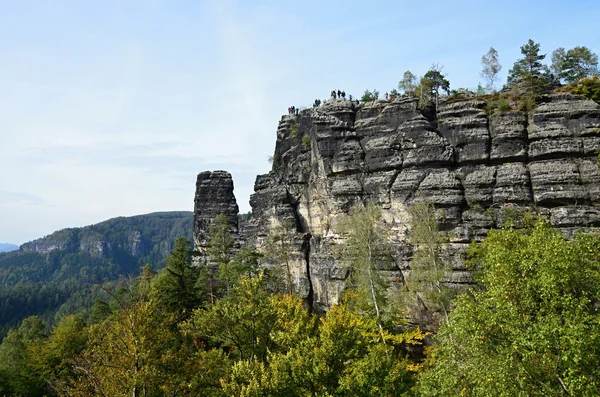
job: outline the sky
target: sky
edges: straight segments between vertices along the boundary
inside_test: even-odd
[[[530,38],[541,44],[541,52],[549,55],[558,47],[586,46],[596,53],[600,53],[600,36],[597,32],[600,4],[597,0],[563,1],[360,1],[146,0],[60,1],[0,0],[0,241],[20,244],[64,228],[84,226],[119,216],[130,216],[158,211],[193,210],[196,174],[206,170],[226,170],[232,173],[240,212],[251,210],[248,203],[256,175],[269,172],[268,157],[273,153],[278,121],[290,105],[309,107],[316,98],[324,99],[333,88],[360,97],[365,89],[378,89],[381,93],[394,89],[406,69],[422,76],[434,62],[442,65],[452,88],[475,88],[480,81],[481,57],[492,46],[498,51],[502,68],[500,82],[520,55],[520,47]]]

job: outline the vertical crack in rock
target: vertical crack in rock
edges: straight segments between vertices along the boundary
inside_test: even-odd
[[[407,211],[418,191],[424,194],[436,207],[446,211],[446,228],[456,236],[452,243],[453,270],[448,282],[457,288],[472,283],[472,275],[461,260],[461,253],[474,240],[480,241],[510,213],[535,209],[548,216],[552,225],[568,235],[579,229],[600,224],[600,175],[596,150],[600,145],[600,104],[569,93],[547,95],[529,114],[518,111],[497,112],[489,117],[483,110],[484,102],[476,98],[466,98],[460,101],[442,101],[436,110],[438,121],[432,118],[434,109],[419,110],[417,99],[399,98],[390,103],[381,101],[358,107],[349,101],[328,100],[322,107],[302,110],[297,137],[289,137],[288,126],[292,119],[284,115],[279,129],[274,153],[279,160],[268,175],[258,175],[251,201],[253,220],[248,224],[244,244],[260,249],[261,241],[276,223],[294,222],[302,236],[297,245],[297,283],[306,285],[303,295],[314,310],[326,310],[339,301],[345,278],[333,248],[343,242],[340,236],[332,232],[340,218],[357,202],[372,203],[386,209],[386,213],[398,226],[393,239],[399,250],[408,253],[411,249],[405,237],[406,224],[410,220]],[[213,202],[222,203],[226,209],[238,209],[234,201],[214,198],[210,188],[196,198],[195,247],[201,247],[202,231],[207,231],[207,220],[223,210],[209,210]],[[402,257],[402,269],[409,269],[411,259],[408,254]],[[305,132],[310,142],[301,142]],[[310,143],[310,153],[303,147]]]
[[[306,272],[308,284],[308,293],[306,299],[307,304],[310,312],[312,313],[314,304],[314,293],[311,272],[310,265],[311,241],[312,235],[309,233],[305,233],[303,237],[302,250],[304,254],[304,258],[306,267]]]

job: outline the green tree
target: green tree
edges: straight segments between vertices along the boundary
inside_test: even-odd
[[[202,301],[202,292],[198,282],[200,275],[200,271],[198,267],[192,266],[190,243],[186,238],[181,237],[176,240],[173,249],[166,260],[167,265],[160,275],[153,280],[153,296],[157,297],[159,302],[171,311],[178,314],[179,318],[184,318],[188,316],[192,309],[198,306]]]
[[[231,285],[234,285],[242,277],[257,277],[259,274],[259,262],[264,255],[253,249],[248,248],[244,248],[234,256],[229,265],[229,269]]]
[[[563,48],[559,48],[554,51],[552,55],[552,64],[551,68],[558,78],[570,83],[576,82],[586,77],[592,76],[598,73],[598,56],[587,48],[578,46],[567,51]]]
[[[439,105],[439,99],[440,91],[444,91],[449,95],[450,88],[450,84],[446,77],[442,72],[443,67],[439,66],[439,64],[433,64],[430,69],[430,70],[426,72],[421,81],[421,89],[424,91],[429,93],[435,99],[436,113]]]
[[[294,244],[294,240],[297,234],[294,223],[289,222],[285,222],[278,224],[271,229],[264,246],[265,254],[271,265],[269,272],[269,280],[275,284],[273,289],[276,291],[284,290],[290,295],[294,293],[294,289],[291,264],[293,257],[293,252],[297,251]]]
[[[389,228],[381,221],[381,212],[374,204],[370,203],[364,208],[357,206],[351,209],[350,214],[339,221],[336,228],[345,238],[345,242],[340,253],[342,262],[350,271],[347,287],[358,292],[350,296],[359,298],[364,304],[362,309],[373,314],[382,333],[384,319],[392,317],[392,308],[388,307],[390,288],[390,281],[383,277],[377,269],[378,266],[389,264],[394,261],[389,244]]]
[[[85,321],[82,316],[70,315],[62,318],[53,330],[47,339],[40,340],[29,346],[29,350],[31,357],[29,366],[35,374],[46,382],[50,390],[57,392],[61,389],[59,385],[75,375],[73,360],[86,346],[88,336]]]
[[[63,382],[59,382],[56,388],[61,396],[79,397],[98,396],[126,396],[131,397],[176,395],[182,387],[182,375],[180,371],[184,366],[184,361],[179,353],[179,345],[171,324],[174,320],[174,314],[165,312],[152,299],[148,301],[137,301],[103,323],[90,327],[87,348],[73,360],[76,375]]]
[[[600,316],[597,305],[600,300],[600,234],[579,234],[568,241],[545,220],[538,220],[533,227],[519,230],[509,228],[499,231],[492,230],[484,241],[472,249],[473,265],[483,266],[483,289],[475,289],[458,297],[448,325],[441,328],[432,357],[433,366],[421,378],[421,395],[428,396],[464,395],[471,396],[596,396],[600,394]]]
[[[555,50],[552,53],[550,69],[556,78],[560,78],[559,77],[562,72],[564,63],[566,56],[566,50],[562,47],[560,47]]]
[[[596,75],[595,76],[584,78],[578,81],[575,87],[572,88],[572,92],[579,95],[589,98],[600,104],[600,76]]]
[[[45,331],[46,325],[36,316],[25,318],[17,330],[10,330],[0,346],[0,382],[0,390],[3,394],[21,396],[42,395],[48,390],[45,381],[36,373],[32,370],[31,365],[32,360],[30,347],[42,341],[46,336]]]
[[[398,84],[398,89],[408,96],[415,96],[415,92],[418,82],[417,77],[410,71],[408,70],[404,72],[402,80]]]
[[[91,312],[89,320],[90,324],[95,324],[100,323],[106,319],[110,314],[111,312],[109,304],[103,300],[99,299],[95,299]]]
[[[431,315],[434,324],[439,324],[440,320],[447,323],[452,299],[455,295],[455,290],[445,285],[443,281],[450,276],[452,270],[450,262],[444,259],[442,254],[449,241],[448,235],[439,231],[438,222],[434,205],[430,202],[423,199],[408,208],[411,218],[408,238],[414,249],[410,276],[406,281],[406,285],[411,301],[416,306],[415,311],[420,311],[419,306],[424,306],[426,311]]]
[[[508,82],[510,86],[519,83],[523,84],[528,93],[537,94],[541,93],[547,88],[550,81],[548,70],[542,63],[546,56],[545,54],[540,54],[540,44],[529,39],[528,43],[521,46],[521,53],[523,57],[515,62],[512,69],[510,69],[508,76]]]
[[[495,87],[495,82],[502,67],[499,62],[498,57],[498,52],[491,46],[487,53],[481,57],[482,70],[480,74],[487,82],[486,87],[489,92],[494,91]]]
[[[361,102],[364,104],[369,102],[376,101],[379,97],[379,93],[380,92],[375,89],[373,91],[365,90],[361,98]]]
[[[228,218],[223,214],[218,214],[209,227],[209,247],[207,251],[210,261],[215,263],[218,267],[219,281],[225,284],[225,291],[229,291],[231,284],[234,280],[234,275],[231,268],[231,251],[233,247],[234,240],[231,233],[231,225]]]
[[[209,310],[197,309],[190,320],[183,325],[184,331],[189,335],[208,339],[228,348],[231,357],[237,360],[265,361],[268,351],[277,351],[283,346],[288,346],[295,343],[299,339],[299,335],[305,335],[310,329],[310,321],[306,314],[302,317],[298,315],[306,311],[302,308],[302,301],[297,297],[288,294],[283,298],[278,295],[270,295],[265,289],[262,275],[254,278],[241,278],[226,297],[220,300]],[[293,327],[289,324],[295,324],[296,331],[292,332]]]
[[[288,397],[303,396],[400,396],[410,388],[412,381],[408,368],[408,362],[403,356],[400,346],[410,344],[421,344],[422,335],[417,330],[411,333],[392,335],[386,332],[382,335],[389,342],[384,344],[375,319],[359,315],[344,305],[336,305],[321,318],[316,332],[303,332],[302,338],[285,350],[269,352],[266,362],[240,361],[235,364],[229,378],[223,381],[224,390],[228,395],[245,396],[284,396]]]

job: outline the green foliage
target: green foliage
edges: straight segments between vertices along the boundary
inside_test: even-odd
[[[88,337],[85,320],[80,316],[71,315],[62,318],[52,331],[49,337],[29,346],[30,358],[29,368],[39,377],[50,385],[55,385],[58,383],[66,381],[69,377],[75,376],[74,359],[86,346]]]
[[[487,82],[486,87],[489,92],[493,91],[495,82],[497,79],[498,74],[502,68],[499,62],[498,57],[498,52],[491,46],[487,53],[481,57],[482,70],[480,74]]]
[[[415,92],[418,82],[416,76],[410,71],[408,70],[404,72],[402,80],[398,84],[398,89],[406,95],[411,96],[415,96]]]
[[[396,317],[397,308],[390,304],[393,300],[388,296],[396,290],[390,288],[390,281],[383,277],[381,272],[377,271],[377,266],[388,265],[394,261],[389,243],[390,231],[386,224],[382,223],[380,210],[372,203],[363,208],[358,206],[351,209],[350,215],[341,219],[337,225],[337,231],[345,237],[345,243],[340,252],[342,262],[351,272],[345,288],[354,289],[357,293],[351,295],[352,304],[357,305],[367,313],[371,314],[377,319],[380,329],[383,329],[383,323]]]
[[[304,149],[305,150],[309,150],[310,148],[310,138],[308,134],[306,133],[304,133],[302,137],[302,146]]]
[[[528,43],[520,47],[523,58],[516,61],[508,75],[508,81],[509,85],[520,84],[522,83],[527,93],[536,94],[542,93],[548,88],[550,81],[549,70],[540,62],[546,58],[545,54],[540,54],[540,44],[536,43],[529,39]]]
[[[191,243],[185,238],[181,237],[176,240],[174,247],[166,261],[167,265],[160,275],[152,281],[152,295],[159,301],[161,306],[171,313],[175,313],[178,318],[186,318],[192,309],[201,303],[203,294],[198,282],[201,273],[198,267],[192,266],[191,261]]]
[[[161,311],[154,301],[138,301],[126,308],[103,324],[92,326],[89,331],[88,347],[74,360],[76,376],[56,384],[61,395],[81,397],[88,396],[155,396],[173,395],[181,386],[180,382],[183,375],[178,371],[184,367],[174,333],[169,324],[174,320],[171,316]]]
[[[228,347],[231,356],[243,360],[255,360],[264,361],[269,350],[277,349],[279,339],[275,336],[282,332],[280,327],[281,322],[274,298],[266,292],[262,275],[254,278],[242,278],[232,289],[225,299],[220,300],[208,311],[201,309],[195,310],[193,316],[183,327],[188,334],[210,339]],[[301,301],[297,298],[292,298],[296,304],[301,306]],[[282,318],[287,322],[294,318]]]
[[[270,264],[268,271],[268,275],[270,287],[275,291],[286,291],[290,295],[294,293],[294,287],[292,279],[292,273],[291,262],[293,258],[294,247],[293,243],[297,235],[294,224],[288,222],[280,223],[271,228],[270,233],[265,241],[264,245],[265,255]]]
[[[240,278],[245,277],[257,277],[259,274],[259,262],[263,255],[255,250],[248,248],[244,248],[233,257],[231,261],[226,264],[222,264],[219,268],[219,279],[226,282],[229,288],[237,283]]]
[[[600,76],[596,75],[595,76],[584,78],[577,82],[575,86],[571,90],[572,93],[584,96],[593,100],[600,103]]]
[[[442,67],[437,64],[433,64],[429,71],[427,71],[423,77],[421,84],[423,89],[431,94],[435,99],[437,108],[440,91],[444,91],[449,95],[450,87],[450,82],[446,79],[446,75],[442,73]]]
[[[152,262],[159,270],[163,267],[171,246],[178,236],[191,237],[193,216],[191,212],[168,212],[113,219],[87,227],[61,230],[35,242],[39,246],[60,246],[64,247],[47,253],[28,251],[17,251],[0,254],[0,339],[12,327],[16,327],[23,318],[37,314],[49,325],[54,325],[55,315],[68,315],[92,307],[96,299],[107,299],[106,293],[101,289],[94,290],[92,285],[109,283],[113,286],[123,275],[138,274],[142,265]],[[104,247],[102,255],[94,250],[97,244]]]
[[[296,120],[295,119],[291,125],[290,124],[289,131],[289,136],[294,139],[298,137],[298,124]]]
[[[413,379],[408,370],[408,362],[402,356],[400,347],[409,344],[419,344],[423,336],[418,332],[397,335],[383,334],[389,344],[383,343],[375,320],[357,314],[344,305],[336,305],[319,321],[318,330],[311,332],[305,331],[302,339],[286,350],[268,353],[266,362],[256,362],[242,361],[235,364],[230,377],[222,383],[227,395],[246,396],[309,396],[313,395],[368,396],[400,396],[410,388]]]
[[[411,218],[408,238],[414,249],[410,276],[405,283],[411,298],[411,304],[417,312],[421,310],[417,307],[424,305],[425,310],[429,313],[434,324],[438,324],[442,321],[447,323],[452,299],[456,294],[455,290],[446,286],[443,282],[451,273],[452,269],[448,260],[443,258],[442,254],[449,241],[448,235],[439,231],[437,218],[434,206],[431,202],[421,200],[408,208]]]
[[[244,224],[248,223],[252,218],[252,213],[253,212],[249,211],[246,213],[239,213],[237,218],[238,222],[238,226],[241,228]]]
[[[4,395],[22,395],[26,396],[33,395],[43,395],[47,388],[44,380],[39,373],[35,373],[30,366],[32,355],[30,348],[40,341],[45,337],[45,324],[36,316],[25,318],[17,330],[10,330],[0,346],[0,391]]]
[[[225,287],[225,291],[227,292],[238,276],[231,264],[231,251],[233,247],[234,240],[232,234],[231,225],[229,219],[223,214],[218,214],[209,227],[209,245],[207,253],[211,262],[215,263],[218,267],[218,276],[219,280]]]
[[[372,92],[367,89],[363,94],[361,98],[361,102],[364,104],[370,102],[372,102],[378,100],[379,96],[379,92],[375,88]]]
[[[574,83],[586,77],[591,77],[599,72],[598,65],[598,56],[585,47],[578,46],[565,52],[565,48],[557,48],[552,54],[552,61],[551,70],[555,73],[556,77],[569,83]]]
[[[283,168],[283,163],[280,155],[278,154],[273,154],[275,155],[269,157],[268,161],[272,164],[273,168],[273,170],[279,170]]]
[[[568,242],[544,220],[539,220],[533,228],[519,230],[508,228],[501,231],[491,231],[486,239],[471,251],[474,263],[483,267],[483,288],[461,296],[455,301],[455,308],[450,317],[449,325],[442,328],[437,338],[438,345],[433,352],[433,367],[426,372],[421,380],[421,395],[428,396],[466,395],[471,396],[594,396],[600,393],[600,315],[596,306],[600,299],[600,236],[596,234],[580,234]]]

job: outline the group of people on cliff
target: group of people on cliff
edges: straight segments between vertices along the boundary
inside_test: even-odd
[[[330,94],[331,98],[334,99],[341,99],[345,100],[346,99],[346,95],[345,91],[341,90],[332,90]],[[313,107],[318,107],[325,102],[320,99],[315,99],[314,104],[313,102]],[[353,99],[352,95],[349,95],[349,99],[352,103]]]
[[[339,99],[345,99],[346,95],[345,91],[342,90],[342,91],[338,89],[337,92],[335,89],[331,91],[331,97],[332,99],[336,99],[336,97]]]
[[[294,106],[290,106],[289,108],[288,106],[288,114],[291,115],[298,115],[299,113],[299,109]]]

